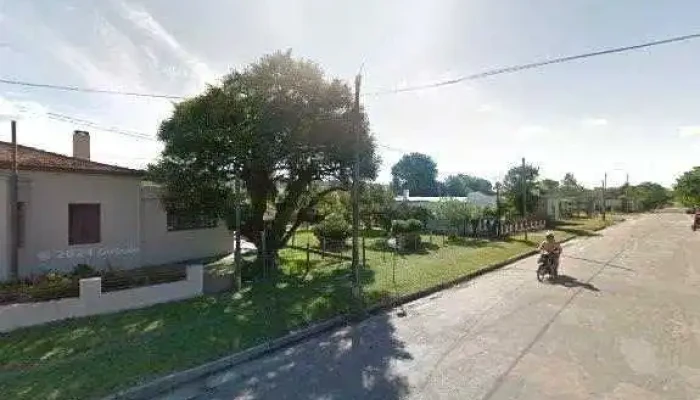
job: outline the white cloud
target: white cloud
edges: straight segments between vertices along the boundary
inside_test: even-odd
[[[599,126],[606,126],[610,123],[607,119],[603,118],[587,118],[582,121],[582,125],[594,127]]]
[[[122,15],[138,28],[147,33],[160,44],[171,50],[174,55],[180,59],[182,63],[188,67],[198,81],[197,83],[200,87],[193,89],[200,90],[207,83],[212,83],[218,76],[208,65],[189,52],[147,11],[143,7],[131,4],[124,1],[120,1],[116,3],[119,7]]]
[[[475,110],[479,113],[491,113],[499,111],[501,109],[497,106],[492,104],[482,104]]]
[[[678,129],[678,133],[680,137],[684,138],[696,136],[700,136],[700,125],[696,125],[698,126],[687,126],[681,127]]]
[[[528,140],[536,138],[542,136],[550,131],[549,129],[543,126],[539,125],[525,125],[517,129],[515,133],[516,138],[524,140]]]
[[[45,107],[37,102],[29,101],[23,101],[11,100],[0,96],[0,121],[11,120],[19,120],[37,117],[41,117],[45,115],[47,111]]]
[[[13,103],[7,100],[0,96],[0,121],[8,120],[18,118],[19,112],[16,107]]]

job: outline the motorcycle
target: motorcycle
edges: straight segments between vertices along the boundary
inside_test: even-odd
[[[557,254],[553,253],[543,253],[538,261],[537,276],[538,281],[542,282],[547,274],[551,279],[556,278],[558,273],[556,266],[556,260]]]

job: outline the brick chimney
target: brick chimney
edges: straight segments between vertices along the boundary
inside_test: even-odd
[[[90,139],[89,132],[85,131],[75,130],[73,136],[73,157],[86,160],[90,160]]]

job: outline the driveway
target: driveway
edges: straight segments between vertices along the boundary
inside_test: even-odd
[[[404,313],[392,312],[375,316],[358,325],[333,332],[178,389],[165,398],[232,399],[533,399],[700,399],[700,234],[690,231],[690,218],[683,214],[655,214],[638,217],[602,232],[600,236],[567,243],[561,265],[562,280],[548,284],[535,281],[535,258],[530,258],[462,285],[407,305]]]

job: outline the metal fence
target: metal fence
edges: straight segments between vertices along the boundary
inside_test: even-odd
[[[393,302],[400,296],[444,284],[464,276],[483,267],[521,253],[528,250],[543,238],[547,222],[543,219],[500,220],[488,217],[461,220],[457,223],[433,219],[425,222],[422,230],[411,235],[395,234],[378,226],[364,226],[361,231],[359,255],[363,271],[363,285],[366,304]],[[289,241],[286,248],[280,252],[280,260],[286,272],[315,279],[320,276],[334,275],[349,285],[352,280],[351,268],[352,250],[351,239],[339,240],[315,235],[309,226],[303,226]],[[532,233],[526,242],[524,232]]]

